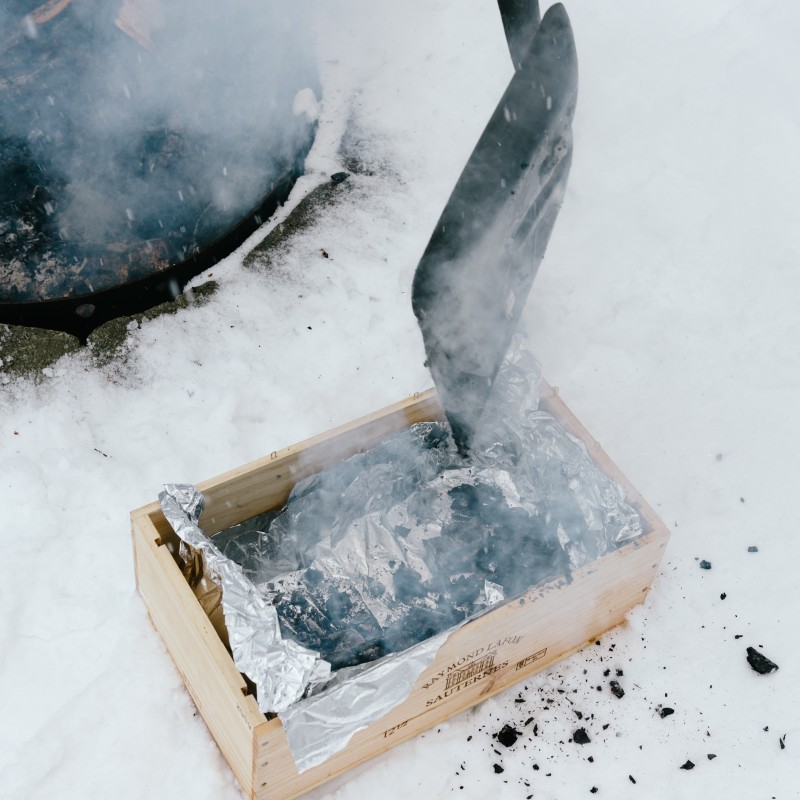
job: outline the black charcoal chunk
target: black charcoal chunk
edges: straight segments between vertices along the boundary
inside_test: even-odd
[[[610,683],[610,688],[612,693],[618,698],[622,698],[625,694],[624,690],[616,680],[612,680]]]
[[[778,669],[779,666],[753,647],[747,647],[747,660],[753,670],[761,674],[768,674]]]
[[[504,768],[502,766],[498,764],[494,764],[493,767],[495,774],[499,774],[504,772]]]
[[[330,179],[333,183],[338,184],[344,182],[349,177],[349,173],[344,171],[338,171],[340,172],[333,173],[330,177]]]
[[[712,566],[710,562],[706,560],[701,560],[699,564],[700,568],[706,570],[710,570]]]
[[[506,723],[497,735],[497,740],[506,747],[510,747],[515,744],[520,734],[520,732],[510,725]]]
[[[696,766],[695,765],[691,760],[687,760],[680,768],[687,771],[692,769]]]
[[[756,546],[749,546],[746,552],[753,553],[759,552],[759,548]]]
[[[578,728],[573,734],[573,741],[578,744],[583,745],[591,742],[591,740],[585,728]]]
[[[659,712],[662,719],[675,713],[673,708],[667,707],[662,707]]]

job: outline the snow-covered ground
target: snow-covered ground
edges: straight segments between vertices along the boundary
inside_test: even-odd
[[[567,196],[527,310],[526,323],[546,376],[674,532],[665,560],[645,605],[631,614],[628,623],[551,670],[311,793],[312,798],[570,798],[590,795],[618,798],[800,798],[800,686],[798,490],[800,439],[800,139],[798,6],[780,0],[602,4],[570,0],[581,68],[574,163]],[[153,500],[163,482],[201,480],[400,399],[431,384],[409,298],[413,270],[461,168],[512,72],[498,13],[493,0],[413,0],[390,4],[349,0],[318,11],[323,98],[318,142],[284,215],[305,193],[342,167],[337,148],[346,128],[370,174],[352,175],[338,199],[280,255],[270,271],[245,271],[241,257],[275,222],[210,272],[221,287],[209,303],[131,330],[125,357],[101,369],[84,353],[63,358],[39,384],[20,378],[0,388],[0,565],[0,796],[7,798],[239,798],[240,791],[185,690],[135,591],[127,513]],[[747,646],[757,646],[781,668],[758,676],[744,659]],[[491,738],[507,722],[524,733],[510,749]],[[588,745],[570,741],[579,726],[589,733]],[[621,700],[608,691],[612,677],[625,689]]]

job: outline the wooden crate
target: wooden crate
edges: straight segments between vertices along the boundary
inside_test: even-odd
[[[351,738],[347,747],[318,766],[298,775],[279,719],[264,716],[234,663],[224,640],[202,608],[176,563],[177,538],[156,502],[131,513],[137,586],[156,629],[160,632],[197,707],[247,795],[258,800],[289,800],[558,661],[623,621],[626,612],[644,599],[658,568],[669,535],[668,530],[551,388],[544,386],[541,406],[584,442],[596,463],[625,489],[628,500],[641,514],[643,535],[573,573],[571,582],[562,579],[541,583],[522,596],[510,599],[451,634],[430,667],[422,673],[406,701]],[[208,501],[201,522],[210,535],[283,504],[296,480],[376,444],[392,432],[414,423],[443,417],[432,389],[361,419],[198,485]]]

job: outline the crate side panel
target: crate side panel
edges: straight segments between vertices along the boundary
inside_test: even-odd
[[[372,725],[354,735],[347,747],[316,768],[297,774],[281,725],[275,722],[257,732],[254,780],[254,795],[261,800],[289,800],[406,740],[562,659],[624,620],[625,613],[643,600],[656,573],[665,545],[665,538],[655,532],[612,553],[574,573],[572,583],[562,579],[535,588],[523,597],[511,601],[456,631],[439,651],[433,665],[419,678],[408,699]]]
[[[249,792],[252,780],[252,753],[253,729],[265,721],[253,698],[245,695],[246,687],[232,660],[165,546],[159,543],[158,533],[148,515],[133,515],[132,527],[138,588],[153,623],[164,641],[193,700],[241,785]]]

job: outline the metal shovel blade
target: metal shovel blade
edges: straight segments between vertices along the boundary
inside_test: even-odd
[[[459,450],[466,455],[502,360],[509,345],[549,239],[564,194],[572,155],[571,127],[577,96],[577,61],[571,25],[564,7],[558,3],[546,12],[526,52],[456,184],[415,273],[411,301],[421,329],[430,368]]]

